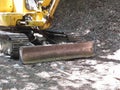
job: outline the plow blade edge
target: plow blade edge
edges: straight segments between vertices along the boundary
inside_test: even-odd
[[[29,46],[21,47],[20,50],[20,60],[21,60],[23,64],[30,64],[40,62],[52,61],[61,60],[65,60],[79,58],[89,57],[94,56],[94,50],[93,45],[94,47],[94,42],[90,41],[88,42],[79,43],[69,44],[53,45],[49,46],[51,45],[47,46]]]

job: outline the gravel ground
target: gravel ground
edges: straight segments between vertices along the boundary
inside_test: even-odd
[[[88,38],[92,38],[96,43],[96,56],[92,58],[67,61],[58,61],[54,62],[40,63],[33,65],[23,65],[18,61],[14,61],[8,57],[3,55],[1,55],[0,60],[0,90],[120,90],[120,69],[119,71],[120,65],[119,66],[120,60],[120,8],[120,0],[73,0],[61,0],[60,4],[57,10],[55,15],[55,19],[53,20],[53,24],[50,30],[61,30],[65,32],[78,32],[83,35],[87,33]]]

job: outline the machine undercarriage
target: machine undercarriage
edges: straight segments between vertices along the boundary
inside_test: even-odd
[[[19,57],[23,64],[28,64],[40,62],[50,61],[61,60],[65,60],[75,58],[90,57],[94,55],[94,51],[93,46],[94,42],[93,41],[83,42],[82,43],[79,41],[79,37],[81,36],[73,36],[73,34],[66,34],[63,32],[59,32],[47,31],[42,31],[38,32],[36,29],[36,32],[34,32],[29,30],[27,30],[31,28],[27,28],[25,31],[25,28],[23,32],[23,30],[16,30],[20,32],[19,33],[13,32],[4,31],[0,31],[0,52],[10,56],[12,57],[10,58],[19,59]],[[11,29],[15,29],[17,28],[13,28]],[[44,48],[46,49],[43,49]]]
[[[94,42],[92,41],[86,42],[82,42],[78,39],[80,39],[80,36],[75,34],[65,33],[61,31],[60,32],[54,31],[49,31],[45,29],[48,29],[51,25],[51,23],[56,9],[58,5],[60,0],[12,0],[0,0],[0,52],[11,56],[11,58],[20,58],[21,62],[25,64],[36,63],[36,62],[47,61],[59,60],[66,59],[78,58],[85,57],[90,57],[94,55],[94,50],[93,45],[94,47]]]

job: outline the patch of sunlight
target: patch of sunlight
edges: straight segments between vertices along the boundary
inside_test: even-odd
[[[81,86],[80,83],[76,83],[76,82],[68,80],[60,80],[58,83],[59,85],[64,87],[69,86],[76,88],[79,88]]]
[[[53,86],[49,87],[49,90],[58,90],[58,87],[56,86]]]
[[[81,76],[80,71],[72,71],[72,74],[67,78],[70,80],[79,80]]]
[[[0,65],[0,67],[5,67],[5,65]]]
[[[49,73],[48,73],[44,71],[40,73],[35,74],[38,76],[38,77],[47,79],[51,77],[50,76]]]
[[[118,50],[111,55],[103,56],[100,57],[111,59],[120,60],[120,49]]]
[[[2,53],[0,53],[0,56],[4,56],[4,54]]]
[[[21,72],[17,72],[17,74],[21,77],[25,78],[29,78],[31,76],[29,75]]]
[[[116,88],[120,88],[120,87],[118,87],[120,84],[120,82],[118,81],[110,75],[106,75],[108,76],[104,76],[103,79],[102,79],[98,81],[95,82],[97,83],[92,84],[92,87],[97,89],[98,90],[120,90]]]
[[[28,82],[22,90],[36,90],[40,87],[36,84],[31,82]]]
[[[119,85],[120,87],[120,77],[119,79],[120,75],[120,69],[119,71],[120,65],[118,64],[119,65],[112,63],[114,62],[107,62],[105,63],[96,65],[94,68],[95,68],[97,72],[95,73],[101,77],[101,78],[96,79],[95,81],[96,82],[92,84],[92,87],[97,89],[98,90],[120,90],[117,88],[120,88]],[[95,78],[94,76],[93,78]]]
[[[109,73],[109,74],[113,76],[113,77],[120,78],[120,65],[118,64],[119,65],[115,65],[111,67],[110,66]]]
[[[9,81],[4,79],[0,80],[1,83],[9,83]]]
[[[94,67],[96,69],[97,73],[102,74],[106,74],[108,72],[109,66],[107,65],[99,64]]]
[[[13,76],[9,76],[5,78],[12,82],[16,82],[18,80]]]
[[[31,76],[27,75],[24,75],[21,77],[25,78],[29,78]]]
[[[18,90],[18,89],[14,87],[14,88],[9,89],[11,90]]]

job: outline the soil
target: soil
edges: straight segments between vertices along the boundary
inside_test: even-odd
[[[54,16],[53,24],[50,29],[51,30],[61,31],[69,33],[73,32],[75,33],[79,33],[82,35],[87,35],[86,39],[95,41],[95,47],[96,45],[95,54],[96,54],[94,57],[85,59],[77,59],[73,60],[65,61],[64,60],[60,61],[41,63],[36,64],[32,65],[24,65],[19,61],[15,61],[7,56],[1,54],[0,59],[0,90],[120,90],[120,69],[119,71],[120,65],[119,66],[120,60],[120,0],[66,0],[61,0],[56,12]]]

